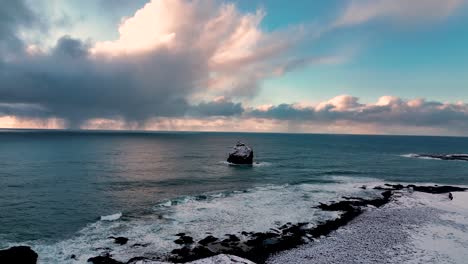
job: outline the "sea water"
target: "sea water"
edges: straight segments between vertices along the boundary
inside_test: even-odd
[[[340,135],[232,133],[64,131],[5,130],[0,132],[0,248],[21,244],[31,245],[38,253],[40,263],[76,263],[69,257],[73,254],[81,261],[100,254],[99,248],[108,248],[116,259],[125,261],[132,257],[157,252],[166,253],[179,246],[172,242],[180,231],[199,239],[209,234],[220,237],[226,234],[238,234],[242,231],[266,231],[286,223],[308,222],[313,223],[336,217],[335,212],[324,212],[313,207],[319,203],[339,199],[342,195],[374,196],[379,194],[369,188],[364,190],[358,187],[389,182],[468,185],[468,161],[448,161],[414,158],[417,153],[437,154],[468,153],[468,138],[444,137]],[[239,140],[254,148],[255,162],[254,166],[232,166],[225,162],[230,149]],[[114,244],[108,236],[124,236],[129,238],[129,244],[122,246]]]

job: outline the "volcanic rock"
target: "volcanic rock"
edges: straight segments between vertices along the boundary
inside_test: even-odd
[[[250,165],[253,164],[253,150],[242,142],[237,142],[236,146],[235,146],[229,154],[229,156],[227,160],[229,163],[236,164],[246,164]]]

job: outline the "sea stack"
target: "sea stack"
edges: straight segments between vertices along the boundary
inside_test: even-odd
[[[253,150],[242,142],[237,142],[236,146],[235,146],[229,154],[229,156],[227,160],[229,163],[236,164],[245,164],[249,165],[253,164]]]

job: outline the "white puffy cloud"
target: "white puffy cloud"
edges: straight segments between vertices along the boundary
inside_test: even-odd
[[[0,103],[38,105],[45,110],[39,113],[45,118],[63,118],[69,127],[79,127],[91,120],[123,120],[130,122],[143,123],[152,118],[163,117],[179,117],[189,113],[216,115],[227,113],[239,113],[241,106],[235,103],[225,102],[210,103],[211,99],[220,96],[239,100],[256,94],[260,84],[264,79],[275,75],[274,70],[287,64],[294,59],[292,47],[301,39],[300,29],[288,28],[283,31],[267,32],[262,29],[260,24],[266,14],[262,9],[252,13],[239,11],[234,4],[208,0],[152,0],[123,21],[119,28],[119,37],[114,40],[100,42],[84,41],[68,36],[61,37],[49,51],[33,45],[24,45],[25,52],[8,60],[0,55]],[[8,32],[13,32],[13,27],[7,26]]]
[[[317,125],[321,124],[325,126],[344,124],[348,127],[377,127],[384,131],[390,128],[400,127],[402,133],[415,128],[420,128],[422,132],[423,130],[431,131],[436,128],[450,134],[458,134],[467,135],[468,123],[468,104],[464,103],[444,103],[420,99],[407,100],[392,96],[383,96],[378,99],[376,103],[361,104],[357,97],[346,95],[341,95],[316,105],[303,106],[305,105],[298,106],[294,104],[284,104],[276,106],[249,109],[245,115],[257,118],[289,121],[305,123]]]
[[[301,37],[300,28],[274,32],[266,32],[261,29],[260,25],[265,15],[264,10],[258,10],[254,13],[241,13],[233,3],[219,4],[219,1],[203,0],[188,1],[184,0],[152,0],[130,17],[123,20],[119,28],[120,37],[116,40],[96,43],[91,51],[94,56],[109,57],[122,57],[151,52],[160,52],[168,54],[178,54],[182,52],[188,56],[196,56],[200,59],[194,67],[203,68],[205,72],[193,86],[204,88],[202,92],[210,92],[215,95],[234,96],[253,96],[257,91],[259,82],[272,74],[273,69],[287,64],[290,58],[290,49]]]

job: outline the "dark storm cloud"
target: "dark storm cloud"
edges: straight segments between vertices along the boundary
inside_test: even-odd
[[[203,102],[197,105],[191,106],[188,111],[187,114],[191,116],[197,117],[218,116],[230,116],[241,115],[244,110],[241,103],[236,103],[223,99],[219,100],[208,102]]]
[[[47,110],[42,107],[38,105],[24,104],[12,104],[0,103],[0,116],[4,115],[9,116],[13,115],[19,117],[29,117],[27,118],[36,117],[41,117],[47,114]]]
[[[140,56],[117,58],[96,59],[89,56],[87,45],[79,40],[68,37],[62,37],[50,54],[24,57],[22,60],[3,65],[0,75],[0,102],[5,103],[16,103],[37,104],[47,108],[48,112],[64,118],[68,121],[70,126],[77,127],[89,118],[115,118],[120,117],[134,121],[143,121],[154,116],[182,116],[189,106],[184,96],[192,90],[193,81],[203,69],[202,64],[197,56],[182,52],[178,54],[170,54],[163,52],[146,53]]]
[[[269,119],[288,120],[313,120],[315,112],[311,109],[302,109],[298,108],[291,104],[281,104],[279,105],[270,107],[268,110],[264,110],[254,109],[249,112],[249,115],[254,117],[261,118]]]
[[[8,0],[0,0],[0,59],[7,53],[15,53],[22,50],[23,46],[23,43],[20,39],[17,34],[17,30],[22,27],[28,27],[33,26],[37,19],[34,13],[28,8],[23,0],[16,0],[12,1]]]

